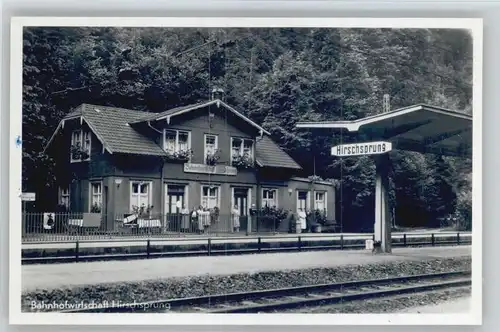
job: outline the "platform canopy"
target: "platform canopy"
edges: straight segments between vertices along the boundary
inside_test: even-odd
[[[299,122],[295,127],[300,128],[335,129],[344,130],[358,135],[359,139],[391,141],[394,149],[451,156],[472,157],[472,116],[438,107],[421,104],[411,106],[351,121]]]

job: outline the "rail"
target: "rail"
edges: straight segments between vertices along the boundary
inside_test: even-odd
[[[103,260],[149,259],[154,258],[200,256],[233,255],[242,254],[298,251],[364,249],[366,240],[373,239],[373,235],[346,234],[334,235],[265,236],[251,237],[212,238],[192,238],[170,239],[159,238],[139,239],[127,239],[93,240],[69,242],[48,242],[23,245],[22,264],[44,263],[78,262]],[[415,233],[407,234],[392,234],[392,247],[409,247],[459,245],[468,245],[472,243],[472,234],[468,233]],[[104,253],[94,253],[100,251]]]
[[[63,311],[65,313],[93,313],[97,312],[118,313],[147,311],[192,312],[194,307],[196,311],[216,313],[258,312],[282,309],[290,309],[304,305],[322,305],[340,302],[387,296],[398,294],[420,292],[439,288],[467,286],[471,284],[470,276],[472,271],[456,271],[452,272],[404,276],[389,278],[351,281],[338,283],[310,285],[284,288],[235,293],[208,295],[196,297],[165,299],[136,303],[119,303],[115,305],[81,308]],[[366,291],[361,288],[366,287],[389,286],[388,289]],[[253,303],[241,305],[238,302],[257,300],[261,301],[267,299],[266,303]],[[453,281],[442,281],[443,278],[461,278]],[[347,290],[360,289],[362,291],[343,293]],[[229,307],[227,303],[238,303]],[[409,282],[410,286],[400,286]],[[291,296],[296,297],[290,302]],[[438,279],[438,282],[429,282]],[[301,295],[306,297],[300,298]],[[391,289],[395,285],[399,285]],[[215,311],[212,307],[216,307]]]

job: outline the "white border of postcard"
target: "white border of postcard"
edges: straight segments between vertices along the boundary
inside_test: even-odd
[[[482,19],[416,18],[243,18],[239,17],[223,18],[176,18],[90,17],[13,17],[11,24],[10,126],[10,219],[10,264],[9,307],[11,324],[85,325],[269,325],[470,325],[482,324],[482,251],[481,247],[482,225],[482,89],[483,25]],[[472,288],[472,300],[471,311],[467,314],[358,314],[354,315],[338,314],[261,314],[257,315],[235,314],[212,315],[214,314],[98,314],[21,313],[21,213],[21,148],[16,145],[16,136],[21,135],[22,121],[22,32],[24,26],[65,26],[69,27],[86,26],[171,27],[277,27],[386,28],[440,28],[469,29],[473,36],[473,201]]]

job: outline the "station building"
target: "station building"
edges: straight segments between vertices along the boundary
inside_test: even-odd
[[[72,212],[101,213],[101,227],[111,230],[118,216],[132,213],[137,206],[148,206],[153,214],[164,215],[179,213],[183,207],[191,210],[199,206],[210,208],[218,207],[220,215],[230,215],[236,204],[242,217],[248,216],[252,204],[258,209],[266,206],[284,209],[296,213],[299,208],[324,211],[328,220],[335,220],[335,187],[331,182],[311,180],[302,173],[302,168],[270,138],[270,133],[218,97],[211,100],[168,110],[160,113],[151,113],[98,105],[82,104],[63,118],[51,138],[46,150],[56,161],[56,168],[59,202]]]

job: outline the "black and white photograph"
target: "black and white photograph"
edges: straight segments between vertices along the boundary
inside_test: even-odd
[[[452,324],[474,322],[481,317],[481,259],[480,163],[475,152],[480,150],[481,81],[482,21],[469,19],[359,19],[355,21],[338,19],[264,20],[217,19],[135,20],[68,18],[18,18],[12,21],[11,136],[16,138],[10,164],[18,166],[10,183],[11,313],[19,322],[26,316],[38,324],[147,324],[205,324],[216,323],[323,324]]]

